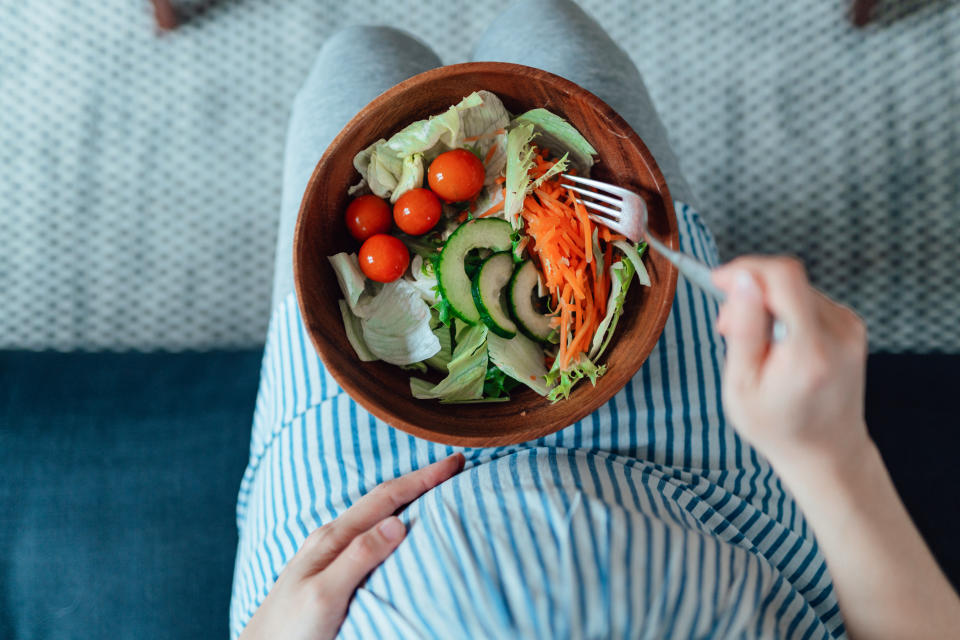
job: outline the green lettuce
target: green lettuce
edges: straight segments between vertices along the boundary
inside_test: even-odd
[[[646,243],[635,245],[622,241],[618,241],[614,243],[624,253],[628,260],[621,260],[609,266],[609,270],[611,277],[611,289],[608,299],[606,314],[596,330],[589,353],[591,359],[597,359],[602,356],[613,336],[626,298],[627,291],[635,273],[639,282],[643,285],[650,286],[649,276],[642,262],[642,257],[647,247]]]
[[[477,216],[504,200],[503,189],[498,185],[494,187],[490,186],[484,187],[479,194],[475,203],[474,211]],[[504,215],[502,207],[501,210],[490,217],[503,217]]]
[[[518,333],[514,338],[506,339],[491,333],[487,336],[489,356],[494,364],[512,378],[529,387],[542,396],[546,396],[551,390],[546,380],[547,370],[544,364],[544,354],[542,348],[528,338]]]
[[[565,153],[543,174],[532,182],[527,189],[527,193],[531,193],[542,184],[554,176],[563,172],[567,169],[569,163],[568,160],[569,153]]]
[[[390,197],[391,201],[395,203],[399,196],[412,189],[423,186],[425,172],[424,168],[423,153],[414,153],[404,158],[402,162],[400,175]]]
[[[410,275],[407,279],[410,283],[420,294],[423,299],[427,304],[432,306],[437,303],[438,283],[434,269],[433,261],[429,259],[425,259],[419,255],[414,255],[411,261],[410,268]]]
[[[539,136],[538,141],[539,146],[549,149],[555,154],[567,151],[570,155],[570,161],[580,174],[586,176],[594,163],[594,157],[598,153],[574,126],[564,119],[543,108],[538,108],[529,111],[517,117],[512,123],[517,126],[533,126]]]
[[[410,384],[412,395],[419,399],[438,399],[448,402],[479,401],[483,395],[483,390],[488,364],[487,339],[487,328],[483,325],[469,325],[455,320],[456,332],[456,346],[448,366],[448,375],[436,385],[418,378],[411,378]]]
[[[389,198],[397,186],[400,176],[403,172],[403,158],[392,153],[386,147],[387,141],[381,138],[356,155],[353,162],[354,166],[363,178],[360,183],[350,188],[347,192],[351,195],[362,190],[364,186],[368,187],[372,193],[382,198]]]
[[[510,116],[497,96],[488,91],[478,91],[470,94],[444,112],[410,124],[389,138],[379,140],[357,154],[354,159],[354,166],[362,177],[362,181],[350,189],[351,195],[367,188],[376,195],[394,202],[406,191],[422,185],[426,165],[442,152],[464,146],[466,138],[476,138],[474,145],[483,159],[500,137],[495,132],[506,127]],[[496,148],[487,168],[487,178],[491,183],[502,170],[505,155]]]
[[[430,327],[431,309],[422,299],[418,291],[406,281],[401,279],[384,285],[376,295],[361,298],[355,314],[361,318],[364,339],[372,353],[381,359],[392,364],[403,365],[425,360],[436,354],[442,347]]]
[[[357,304],[366,287],[366,278],[360,269],[357,254],[349,254],[342,252],[328,258],[350,310],[354,311]]]
[[[642,256],[647,247],[646,243],[642,242],[637,245],[631,243],[624,240],[614,241],[612,245],[621,250],[633,265],[639,282],[645,286],[651,286],[651,281],[648,273],[642,261]]]
[[[443,151],[462,146],[463,139],[469,135],[463,131],[463,119],[461,111],[477,107],[483,104],[483,98],[477,91],[464,98],[456,105],[450,107],[442,113],[411,123],[391,137],[386,144],[387,151],[397,158],[402,158],[417,153],[422,153],[434,157]]]
[[[438,312],[433,310],[432,330],[441,345],[441,349],[433,356],[424,361],[426,365],[439,371],[445,372],[448,371],[448,366],[453,356],[453,340],[452,329],[448,324],[444,324],[440,321]]]
[[[602,356],[610,341],[615,330],[622,311],[627,292],[635,271],[632,263],[628,260],[621,260],[609,266],[611,281],[611,290],[608,297],[606,313],[595,332],[589,353],[589,358],[596,359]]]
[[[546,383],[553,387],[546,397],[552,402],[568,398],[574,385],[582,379],[589,379],[595,386],[597,379],[607,370],[605,365],[595,365],[592,360],[582,353],[580,359],[565,371],[559,369],[558,359],[546,376]]]
[[[404,279],[381,285],[367,287],[355,254],[340,253],[329,258],[345,297],[345,304],[353,317],[359,319],[360,331],[356,332],[356,326],[351,317],[345,316],[345,330],[361,336],[368,352],[378,359],[401,366],[425,360],[436,354],[441,348],[440,342],[431,329],[431,313],[429,305],[423,300],[418,289]],[[360,356],[359,341],[350,341]]]
[[[347,338],[360,360],[365,362],[379,360],[369,349],[362,335],[362,329],[360,320],[350,309],[346,300],[340,299],[338,303],[344,323],[344,327]]]
[[[517,380],[507,374],[491,362],[488,367],[484,382],[483,394],[485,398],[493,399],[502,397],[508,398],[510,392],[520,384]]]
[[[500,100],[494,93],[484,90],[480,90],[467,97],[458,105],[461,121],[463,136],[467,138],[488,136],[497,130],[506,128],[510,120],[510,115]],[[472,102],[467,106],[463,105],[468,98]]]
[[[522,225],[520,215],[530,182],[529,171],[533,165],[534,150],[531,141],[534,135],[534,126],[530,124],[522,124],[510,130],[507,136],[506,155],[505,193],[503,214],[506,220],[512,224],[515,229],[520,229]]]

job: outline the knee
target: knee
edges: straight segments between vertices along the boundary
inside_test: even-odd
[[[399,43],[412,41],[417,42],[412,36],[394,27],[377,25],[349,25],[334,32],[325,42],[321,48],[320,53],[321,58],[325,55],[335,55],[358,50],[362,51],[385,46],[395,46]]]
[[[431,49],[408,33],[389,26],[353,25],[339,30],[329,37],[322,46],[303,87],[301,93],[324,78],[346,82],[368,77],[403,74],[400,79],[440,65],[440,60]]]
[[[389,26],[369,25],[351,25],[338,30],[323,44],[313,69],[333,66],[342,72],[351,65],[412,60],[437,66],[441,64],[435,53],[423,43],[407,32]],[[364,69],[357,67],[355,71],[362,73]]]

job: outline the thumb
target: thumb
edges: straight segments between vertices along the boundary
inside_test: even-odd
[[[730,377],[741,381],[756,379],[766,354],[769,343],[769,315],[763,303],[763,294],[755,277],[748,270],[741,270],[735,273],[731,283],[725,289],[728,297],[722,308],[718,323],[718,330],[727,340],[727,372]]]

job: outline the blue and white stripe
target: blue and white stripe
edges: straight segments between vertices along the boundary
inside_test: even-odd
[[[408,538],[357,593],[341,631],[342,637],[703,637],[724,636],[817,638],[843,635],[843,626],[824,560],[800,512],[768,464],[727,425],[722,412],[720,386],[723,347],[714,329],[717,306],[681,277],[672,312],[660,341],[631,383],[588,418],[555,433],[525,444],[486,449],[464,449],[468,470],[411,505],[402,515],[410,525]],[[268,337],[252,433],[250,462],[241,484],[237,512],[239,542],[230,615],[231,635],[236,638],[309,531],[336,517],[376,484],[437,460],[459,449],[414,438],[374,418],[340,389],[311,348],[292,294],[275,311]],[[690,206],[676,205],[682,248],[715,265],[717,253],[710,234]]]

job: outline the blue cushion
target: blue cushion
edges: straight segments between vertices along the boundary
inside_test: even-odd
[[[259,350],[197,354],[54,354],[0,353],[0,638],[211,638],[227,636],[227,611],[236,541],[234,514],[236,493],[245,463],[261,354]],[[957,438],[952,385],[960,374],[960,355],[872,355],[868,367],[867,420],[909,510],[954,584],[960,584],[960,555],[954,542],[960,533],[960,514],[943,506],[940,495],[928,488],[953,486]]]
[[[234,518],[236,494],[246,460],[261,351],[198,354],[0,354],[0,638],[209,638],[226,636],[228,602],[237,537]]]

